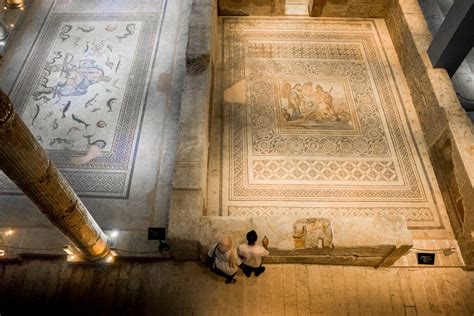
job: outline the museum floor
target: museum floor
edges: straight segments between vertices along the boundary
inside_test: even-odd
[[[409,269],[405,268],[380,268],[304,265],[266,265],[266,271],[259,277],[246,278],[242,273],[237,275],[237,284],[227,286],[221,278],[212,274],[203,266],[195,262],[179,263],[168,262],[156,263],[122,263],[109,267],[70,266],[61,260],[34,260],[15,265],[6,265],[0,272],[0,310],[4,316],[7,304],[11,309],[11,315],[19,315],[24,303],[33,304],[45,311],[71,315],[110,315],[297,315],[471,315],[474,311],[474,273],[455,268],[434,269],[430,268]]]

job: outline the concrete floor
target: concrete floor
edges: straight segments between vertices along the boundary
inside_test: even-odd
[[[195,262],[179,263],[172,262],[150,263],[121,263],[108,267],[69,266],[62,260],[29,260],[22,263],[0,266],[0,314],[5,315],[20,315],[23,309],[33,306],[49,314],[128,315],[326,315],[472,315],[474,311],[474,272],[467,272],[457,268],[434,269],[380,268],[304,265],[266,265],[266,272],[259,277],[246,278],[241,271],[237,276],[237,284],[225,285],[223,279],[211,273],[203,266]]]

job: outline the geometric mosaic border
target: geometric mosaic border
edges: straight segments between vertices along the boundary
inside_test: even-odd
[[[426,170],[426,157],[421,157],[414,136],[406,130],[407,120],[399,102],[403,102],[391,85],[392,74],[387,72],[384,53],[378,47],[376,26],[373,20],[340,22],[333,20],[284,22],[276,19],[222,18],[223,56],[225,62],[223,91],[244,80],[247,87],[247,103],[224,103],[223,108],[223,129],[223,153],[221,165],[221,214],[228,216],[287,216],[306,217],[317,216],[340,217],[387,215],[404,215],[411,228],[435,229],[443,227],[440,215],[441,200],[435,195]],[[363,92],[361,84],[372,78],[372,97],[355,97],[356,106],[361,124],[361,136],[355,135],[340,136],[334,131],[289,133],[275,127],[276,115],[272,110],[277,102],[275,80],[284,80],[295,83],[307,81],[318,82],[319,78],[330,78],[331,75],[346,76],[354,95]],[[380,132],[372,127],[375,122],[384,127],[383,134],[386,138],[377,144],[368,142],[376,151],[371,155],[361,141],[355,146],[346,143],[357,138],[380,137]],[[349,208],[336,205],[350,202],[367,203],[371,206]],[[372,207],[377,203],[396,203],[397,207]],[[352,73],[348,72],[352,63],[364,67]],[[365,128],[364,116],[370,117],[371,126]],[[325,208],[316,206],[326,202],[332,206]],[[381,113],[379,118],[373,118],[376,111]],[[373,101],[377,109],[368,106]],[[318,143],[318,139],[323,139],[325,143]],[[327,47],[315,43],[325,43]],[[334,162],[328,157],[336,157]],[[336,175],[343,170],[344,175]],[[358,173],[357,168],[365,169]]]

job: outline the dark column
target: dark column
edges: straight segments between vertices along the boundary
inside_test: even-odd
[[[109,255],[108,238],[95,221],[69,184],[48,158],[46,153],[37,142],[34,137],[18,115],[14,111],[13,106],[7,95],[0,90],[0,168],[34,203],[48,218],[73,244],[85,260],[98,260]]]
[[[473,46],[474,42],[474,0],[456,0],[452,6],[446,17],[435,36],[428,50],[428,54],[432,63],[435,68],[445,68],[451,77],[456,71]]]

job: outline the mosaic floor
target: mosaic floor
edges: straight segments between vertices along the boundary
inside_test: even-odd
[[[190,3],[162,0],[145,0],[138,3],[113,0],[45,0],[33,2],[26,10],[26,16],[5,57],[5,64],[0,74],[0,87],[10,95],[16,110],[38,141],[71,184],[102,228],[107,229],[137,230],[152,226],[167,227],[172,174],[177,139],[181,94],[185,71],[184,52],[186,48]],[[4,174],[0,172],[0,223],[7,227],[50,227],[48,221]]]
[[[221,22],[223,73],[223,102],[212,128],[222,131],[222,139],[214,139],[211,150],[211,167],[218,166],[220,173],[218,182],[210,178],[208,214],[219,214],[223,216],[263,216],[330,217],[373,216],[379,214],[400,214],[405,216],[411,229],[421,229],[442,235],[450,231],[443,202],[436,182],[416,116],[393,48],[383,20],[299,19],[223,18]]]
[[[58,1],[53,4],[24,65],[9,94],[17,110],[36,138],[78,192],[102,196],[125,197],[129,189],[134,163],[134,153],[141,128],[141,120],[156,46],[159,39],[163,11],[166,1],[147,2],[130,13],[123,7],[116,8],[117,11],[104,12],[102,7],[94,8],[93,3],[82,2]],[[0,186],[1,193],[15,192],[16,188],[3,176]]]

